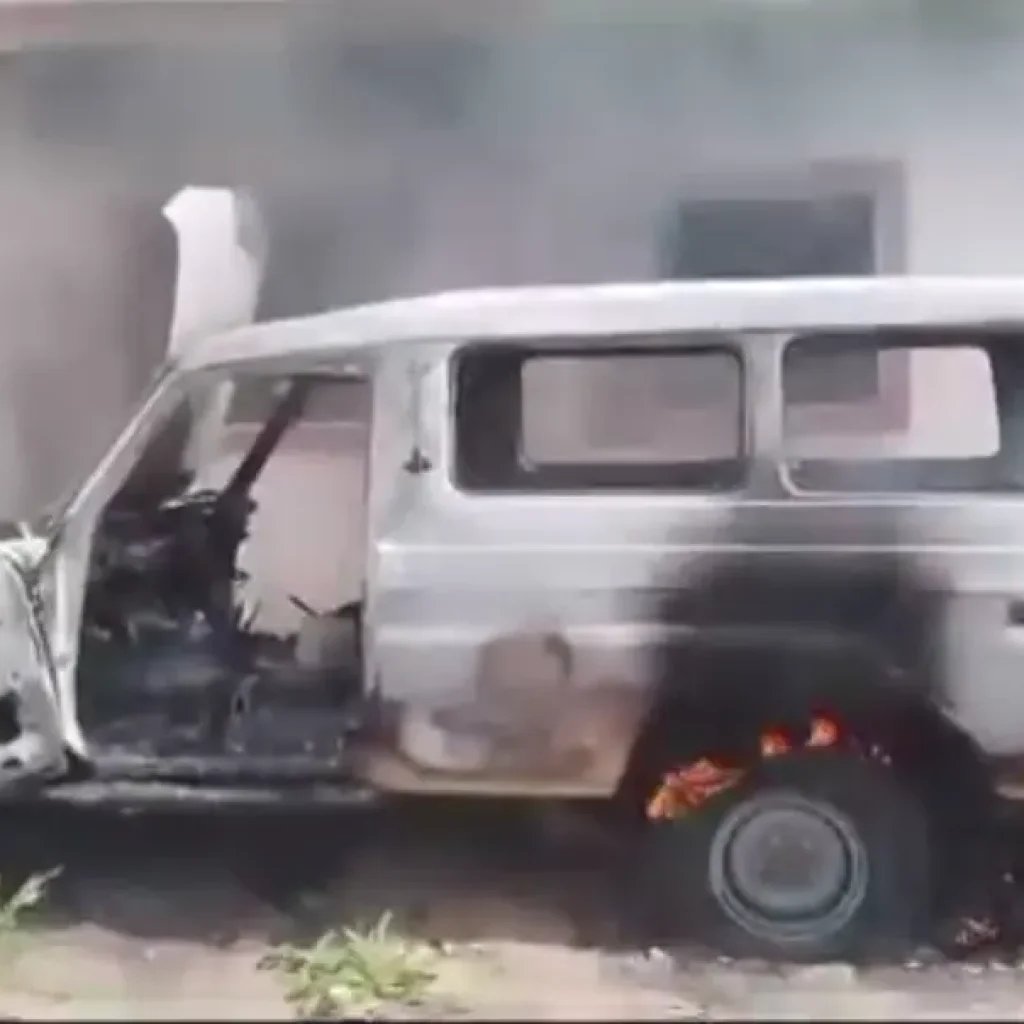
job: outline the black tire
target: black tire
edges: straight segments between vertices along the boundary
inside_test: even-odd
[[[651,825],[642,843],[639,907],[647,939],[664,944],[680,939],[696,940],[731,956],[790,961],[859,960],[895,955],[920,938],[928,923],[931,896],[928,820],[922,805],[888,768],[841,752],[813,750],[761,762],[740,784],[710,800],[700,811],[677,820]],[[796,868],[797,881],[772,888],[763,873],[772,851],[791,854],[783,870]],[[801,869],[798,862],[806,850],[812,851]]]

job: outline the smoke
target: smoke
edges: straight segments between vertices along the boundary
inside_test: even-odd
[[[269,265],[258,315],[270,317],[443,288],[546,282],[641,280],[666,274],[665,240],[684,196],[718,190],[732,174],[756,181],[826,163],[883,164],[903,182],[904,206],[890,212],[894,268],[976,272],[1023,269],[1024,206],[1018,198],[1024,158],[1014,130],[1024,103],[1024,10],[1013,0],[865,0],[841,5],[795,0],[647,1],[349,0],[345,4],[129,5],[87,5],[54,44],[27,46],[0,62],[7,248],[0,252],[0,278],[12,355],[4,367],[25,410],[7,436],[65,434],[83,445],[94,422],[103,428],[73,459],[66,441],[45,447],[46,468],[31,489],[42,498],[85,468],[133,400],[166,331],[139,298],[164,287],[138,281],[142,265],[166,275],[166,259],[138,259],[138,238],[155,234],[152,220],[168,197],[185,185],[244,186],[262,207],[269,227]],[[0,459],[7,480],[42,462],[37,444],[26,454],[11,443]],[[66,431],[48,422],[48,406],[62,409]],[[145,353],[128,372],[124,351]]]
[[[31,133],[44,150],[74,155],[93,167],[145,185],[242,184],[254,187],[269,211],[275,242],[266,312],[290,312],[435,288],[523,282],[641,279],[660,274],[658,238],[680,197],[726,172],[798,168],[822,161],[888,161],[911,171],[946,160],[970,161],[987,136],[1013,122],[1024,98],[1024,20],[1009,3],[972,4],[972,16],[949,2],[824,5],[804,2],[625,3],[482,5],[451,3],[316,5],[247,33],[240,10],[238,31],[191,47],[178,42],[18,56]]]

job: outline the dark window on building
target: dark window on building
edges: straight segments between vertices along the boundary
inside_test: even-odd
[[[1020,340],[997,336],[937,335],[933,332],[885,331],[835,336],[809,336],[792,341],[785,352],[783,367],[785,449],[789,471],[797,485],[808,490],[844,491],[985,490],[1019,489],[1024,483],[1024,404],[1018,396],[1024,379]],[[877,353],[880,368],[897,359],[911,367],[911,416],[901,430],[880,421],[873,432],[865,429],[853,433],[807,430],[807,409],[794,400],[790,384],[803,359],[814,357],[826,370],[828,361],[835,358],[837,374],[853,345]]]
[[[456,480],[461,487],[474,490],[667,489],[717,489],[734,486],[741,478],[743,454],[742,366],[738,355],[726,348],[573,352],[552,350],[543,352],[477,346],[464,351],[457,360],[455,374],[456,440]]]
[[[876,249],[873,196],[853,193],[804,198],[734,198],[685,201],[680,205],[667,259],[667,276],[679,279],[797,277],[802,276],[857,276],[874,274]]]

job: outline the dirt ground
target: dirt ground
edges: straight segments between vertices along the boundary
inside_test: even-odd
[[[0,855],[5,887],[25,872],[62,864],[64,870],[36,924],[0,968],[0,1015],[18,1018],[289,1019],[280,979],[256,966],[272,943],[309,937],[340,921],[371,922],[389,908],[410,932],[438,942],[443,965],[435,993],[420,1013],[468,1019],[656,1019],[785,1018],[1024,1019],[1024,963],[949,964],[923,954],[909,964],[859,971],[845,965],[788,968],[729,962],[695,952],[678,962],[661,951],[626,950],[613,943],[608,875],[587,849],[553,840],[551,830],[512,808],[443,804],[356,815],[329,822],[321,819],[114,818],[93,813],[18,811],[6,820]]]

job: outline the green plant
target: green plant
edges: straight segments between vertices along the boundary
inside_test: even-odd
[[[0,901],[0,935],[9,934],[16,931],[24,913],[42,902],[48,886],[61,872],[62,868],[58,867],[31,875],[12,893]]]
[[[7,944],[16,936],[25,913],[39,905],[45,897],[48,886],[61,872],[62,868],[58,867],[31,875],[13,892],[0,899],[0,942]]]
[[[264,958],[261,966],[279,970],[290,978],[286,996],[302,1019],[328,1019],[344,1015],[376,1016],[388,1005],[408,1005],[420,1002],[437,977],[433,967],[435,955],[427,946],[393,934],[391,930],[392,913],[386,911],[374,926],[364,930],[349,928],[328,931],[310,947],[280,946]]]

